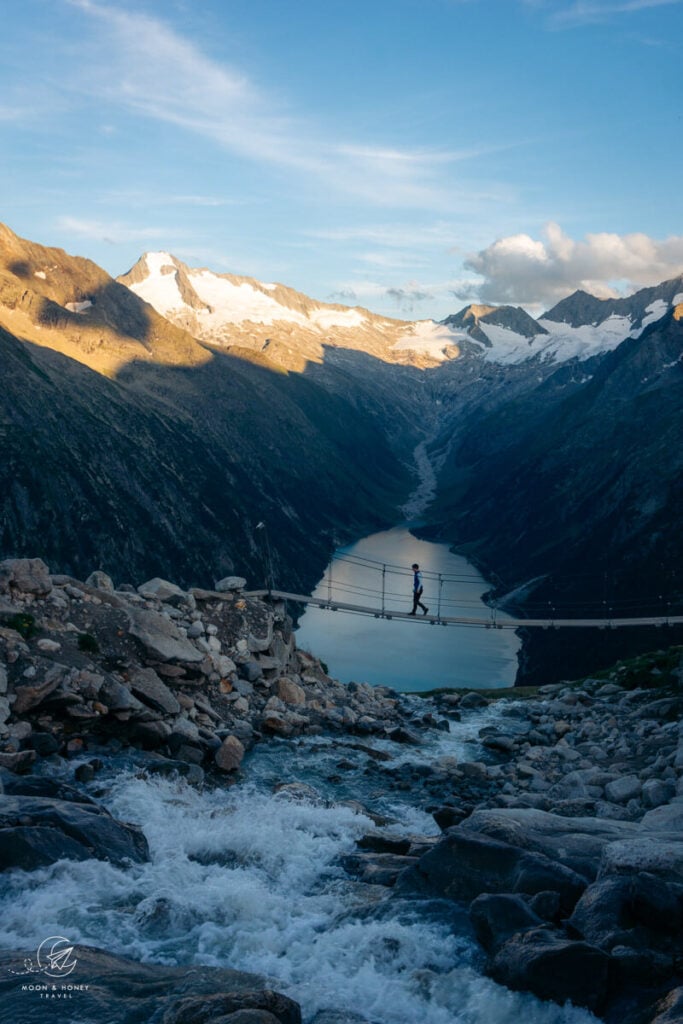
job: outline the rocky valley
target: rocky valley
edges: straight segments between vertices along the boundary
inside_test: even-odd
[[[0,1020],[44,1021],[70,1024],[92,1019],[225,1024],[367,1024],[396,1018],[438,1022],[464,1010],[476,1024],[525,1012],[544,1024],[674,1024],[681,1019],[681,915],[683,911],[681,647],[617,666],[603,677],[502,694],[443,692],[418,698],[363,684],[339,685],[315,657],[297,649],[286,608],[248,596],[243,578],[228,576],[208,588],[184,589],[162,578],[118,586],[99,570],[84,581],[52,572],[39,558],[0,562],[0,709],[2,966]],[[375,996],[387,984],[384,1006]]]
[[[413,482],[415,449],[430,467],[437,491],[419,530],[454,545],[495,581],[495,598],[520,614],[623,615],[674,613],[681,601],[679,512],[681,489],[682,278],[622,300],[598,300],[580,291],[537,319],[514,307],[471,306],[439,323],[393,321],[362,310],[316,302],[284,286],[191,268],[167,253],[148,254],[116,282],[89,261],[31,243],[1,228],[0,313],[2,384],[0,395],[0,552],[10,556],[41,553],[63,572],[88,573],[93,565],[120,577],[167,576],[188,585],[231,571],[264,581],[264,551],[255,527],[267,523],[276,579],[286,590],[309,591],[336,545],[398,521]],[[519,681],[544,682],[606,665],[620,655],[660,645],[654,632],[585,633],[579,644],[537,634],[525,638]]]

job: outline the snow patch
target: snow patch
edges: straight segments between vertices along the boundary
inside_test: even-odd
[[[34,273],[34,277],[39,278],[43,280],[47,280],[47,274],[43,271],[35,271]]]
[[[530,339],[504,326],[480,322],[478,325],[491,343],[492,347],[483,351],[483,356],[487,361],[499,364],[515,364],[523,362],[533,356],[537,350],[533,347],[535,339]]]
[[[568,324],[542,319],[538,322],[549,332],[550,338],[544,338],[539,350],[545,358],[565,361],[574,358],[582,360],[587,359],[595,355],[613,350],[630,335],[633,325],[630,318],[614,314],[599,324],[574,327]]]
[[[397,343],[393,344],[393,350],[411,351],[420,355],[425,355],[436,360],[442,361],[446,359],[446,350],[457,345],[459,341],[466,337],[462,332],[458,332],[446,325],[430,320],[415,322],[406,332]]]
[[[163,272],[168,267],[175,269],[173,257],[165,252],[146,253],[146,260],[149,276],[142,281],[130,285],[130,290],[152,305],[161,315],[165,316],[172,312],[183,308],[184,303],[178,287],[175,273]]]
[[[257,323],[268,326],[278,322],[286,322],[321,331],[336,327],[350,329],[359,327],[366,323],[366,318],[356,309],[336,309],[320,306],[303,310],[290,307],[278,301],[271,293],[278,288],[278,284],[233,280],[206,270],[186,269],[187,277],[200,302],[207,308],[190,310],[205,330],[219,330],[228,324]],[[151,304],[164,316],[190,311],[180,292],[177,281],[177,263],[170,254],[163,252],[146,254],[148,277],[130,286],[135,293]]]
[[[93,305],[92,300],[83,300],[85,301],[67,303],[64,308],[73,313],[81,314]]]
[[[320,308],[311,312],[310,318],[319,328],[326,329],[333,327],[352,328],[360,327],[368,321],[357,309],[340,310]]]
[[[661,299],[659,299],[650,304],[645,310],[645,315],[642,321],[642,328],[643,330],[650,324],[662,318],[665,314],[669,307],[668,303]]]

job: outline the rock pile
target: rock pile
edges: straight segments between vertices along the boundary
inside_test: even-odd
[[[115,588],[109,576],[97,571],[84,582],[51,573],[41,559],[15,559],[0,563],[0,766],[14,772],[28,771],[37,758],[57,753],[67,757],[128,744],[157,753],[196,781],[206,768],[230,773],[239,768],[246,750],[261,737],[289,737],[329,730],[389,736],[407,721],[396,693],[362,684],[347,687],[330,678],[317,658],[297,649],[284,603],[270,605],[244,594],[245,579],[233,576],[217,582],[214,590],[184,590],[161,578]]]
[[[538,997],[585,1006],[615,1024],[679,1024],[683,1019],[683,916],[683,658],[679,650],[679,664],[668,688],[627,690],[616,682],[596,681],[540,688],[536,699],[499,704],[496,725],[484,725],[479,735],[488,753],[486,762],[458,763],[451,757],[429,766],[412,766],[412,782],[424,803],[438,794],[443,802],[430,805],[444,836],[425,849],[408,836],[393,869],[381,833],[366,838],[348,867],[364,881],[392,885],[400,896],[439,897],[469,905],[472,926],[487,954],[489,974],[509,987],[533,991]],[[437,697],[444,710],[466,715],[487,702],[481,695]]]

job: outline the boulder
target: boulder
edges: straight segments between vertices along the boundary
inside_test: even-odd
[[[573,933],[607,951],[619,946],[654,949],[678,956],[683,952],[683,885],[672,884],[649,874],[612,876],[593,883],[584,893],[576,906],[568,924]]]
[[[277,680],[276,687],[277,696],[286,704],[297,705],[304,705],[306,701],[305,689],[288,677],[282,677]]]
[[[542,920],[522,897],[509,894],[481,894],[470,905],[470,917],[477,939],[488,953],[494,952],[513,935],[543,925]]]
[[[20,715],[36,707],[60,685],[67,671],[67,667],[57,664],[50,664],[41,684],[33,685],[17,686],[15,690],[15,699],[12,712],[16,715]]]
[[[148,655],[163,662],[170,661],[193,664],[203,661],[205,655],[192,644],[169,619],[162,615],[146,609],[132,608],[128,610],[130,619],[129,633],[141,642]]]
[[[245,752],[245,748],[239,739],[233,735],[229,735],[223,741],[220,747],[215,754],[215,762],[220,769],[226,772],[231,772],[237,770],[241,765]]]
[[[638,826],[634,823],[586,817],[569,817],[534,808],[522,807],[487,810],[477,810],[464,821],[462,827],[479,832],[515,846],[542,854],[592,880],[597,876],[603,850],[608,843],[638,835]]]
[[[454,900],[470,902],[483,893],[524,893],[530,895],[549,890],[559,892],[563,909],[570,912],[587,886],[587,880],[579,874],[541,854],[528,851],[474,832],[461,825],[450,829],[440,841],[400,878],[398,884],[400,889],[436,893]]]
[[[56,858],[72,856],[75,848],[74,843],[82,848],[85,856],[78,856],[77,860],[92,857],[124,866],[128,861],[141,862],[148,860],[149,852],[145,837],[139,828],[116,820],[105,809],[94,803],[80,803],[38,796],[6,795],[0,806],[0,863],[6,868],[21,865],[13,859],[22,848],[37,862],[42,858],[42,863],[51,863],[50,857],[59,850],[59,835],[65,840],[61,847],[66,851]]]
[[[625,804],[630,800],[639,797],[642,789],[641,783],[639,779],[636,775],[626,775],[616,779],[605,786],[605,794],[608,800],[614,803]]]
[[[223,578],[215,583],[215,591],[219,593],[226,593],[239,590],[243,590],[246,586],[247,582],[245,578],[233,575]]]
[[[261,724],[261,728],[266,732],[287,737],[291,736],[294,731],[293,725],[280,713],[271,709],[264,714]]]
[[[559,932],[543,926],[513,936],[499,948],[491,967],[491,974],[494,979],[512,989],[529,991],[542,999],[563,1003],[568,1001],[577,1006],[583,1006],[598,1013],[604,1004],[608,978],[609,957],[605,952],[585,942],[569,940]]]
[[[114,583],[110,576],[102,571],[98,570],[90,574],[85,581],[86,586],[109,593],[114,593]]]
[[[479,693],[475,691],[471,691],[462,697],[459,703],[459,707],[465,709],[479,709],[488,706],[489,701]]]
[[[12,826],[0,829],[0,872],[16,868],[25,871],[30,871],[44,867],[63,859],[81,861],[92,858],[92,852],[82,843],[72,838],[57,828],[24,826]]]
[[[43,1024],[48,1017],[51,1024],[74,1024],[75,1020],[125,1024],[152,1020],[169,1024],[254,1024],[271,1024],[267,1017],[233,1018],[229,1016],[249,1011],[267,1014],[279,1024],[302,1024],[299,1005],[287,997],[271,990],[264,979],[256,975],[224,968],[193,965],[173,966],[144,963],[91,947],[75,945],[72,956],[77,964],[66,981],[80,987],[71,998],[50,1000],[47,1018],[45,1001],[21,990],[23,986],[36,981],[37,975],[26,974],[26,964],[32,964],[36,954],[35,949],[0,952],[0,1006],[14,1008],[14,1020],[21,1020],[21,1024]]]
[[[627,874],[644,871],[680,882],[683,881],[683,839],[678,835],[671,833],[642,833],[636,837],[607,844],[603,851],[599,874],[600,878],[614,874]]]
[[[130,687],[133,694],[151,708],[164,713],[176,715],[182,710],[177,699],[152,668],[136,670],[130,677]]]
[[[8,559],[0,562],[0,592],[9,592],[14,591],[40,597],[45,596],[51,592],[53,587],[48,566],[39,558],[33,559]]]
[[[670,991],[663,999],[658,1002],[654,1008],[654,1016],[650,1017],[648,1024],[683,1024],[683,987],[678,987]]]

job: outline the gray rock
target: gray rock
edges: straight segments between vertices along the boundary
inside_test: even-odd
[[[306,702],[306,694],[303,688],[292,680],[287,677],[282,677],[277,680],[276,687],[277,696],[286,704],[297,705],[304,705]]]
[[[0,665],[0,695],[3,695],[7,693],[8,685],[8,678],[6,668],[2,665]]]
[[[44,596],[50,593],[53,587],[48,566],[39,558],[33,559],[8,559],[0,562],[0,592],[9,592],[13,591],[40,596]]]
[[[57,835],[65,836],[64,849],[70,850],[63,856],[70,856],[74,851],[73,842],[79,844],[85,852],[85,857],[93,857],[122,865],[130,861],[143,862],[149,858],[147,843],[141,830],[135,826],[125,824],[114,819],[104,809],[93,803],[84,804],[43,797],[13,795],[4,797],[0,811],[0,862],[7,868],[21,865],[20,855],[22,850],[36,863],[47,863],[58,848]],[[17,828],[26,830],[17,833]],[[32,829],[41,830],[39,834]]]
[[[44,677],[43,682],[35,686],[29,685],[16,687],[15,692],[16,696],[13,706],[13,713],[18,716],[38,706],[43,700],[55,691],[64,678],[68,670],[64,665],[51,664]]]
[[[115,589],[113,582],[110,576],[98,569],[89,575],[85,582],[87,586],[110,593],[114,593]]]
[[[246,586],[247,582],[245,578],[232,575],[234,576],[228,576],[215,583],[215,591],[219,593],[225,593],[239,590],[243,590]]]
[[[600,878],[613,874],[634,873],[643,871],[677,881],[683,880],[683,840],[678,833],[662,833],[650,832],[642,833],[636,837],[614,842],[606,845],[603,851],[599,874]]]
[[[591,943],[609,952],[616,946],[627,946],[640,949],[644,947],[662,950],[671,956],[679,956],[683,950],[683,936],[680,931],[683,924],[683,885],[671,883],[648,874],[628,874],[604,878],[592,884],[580,898],[568,923],[572,931]]]
[[[676,787],[672,782],[664,781],[654,778],[650,778],[644,783],[642,789],[642,801],[645,806],[652,809],[667,803],[676,795]]]
[[[541,919],[521,896],[506,894],[482,894],[472,902],[469,909],[470,917],[477,939],[487,952],[494,952],[513,935],[537,927],[543,923]]]
[[[489,702],[485,697],[475,691],[471,691],[462,697],[459,703],[459,707],[465,709],[478,709],[488,706]]]
[[[559,891],[563,908],[571,911],[586,886],[586,879],[570,869],[552,861],[541,854],[531,852],[474,832],[461,826],[450,828],[441,840],[399,879],[399,887],[408,891],[423,891],[440,894],[454,900],[470,902],[483,893],[522,893],[530,895],[549,890]]]
[[[159,577],[155,577],[138,586],[137,591],[143,598],[157,600],[161,602],[169,601],[173,598],[183,600],[187,596],[183,590],[175,584]]]
[[[145,710],[145,706],[138,700],[124,684],[112,678],[109,678],[105,680],[100,689],[99,700],[111,711],[122,711],[141,712]]]
[[[513,989],[530,991],[540,998],[553,1000],[559,1003],[569,1002],[599,1012],[604,1004],[607,987],[609,957],[605,952],[587,943],[569,940],[561,933],[544,926],[512,936],[498,951],[491,968],[493,978]]]
[[[605,786],[605,794],[608,800],[615,803],[626,804],[629,800],[639,797],[642,789],[641,783],[639,779],[636,775],[627,775],[616,779]]]
[[[570,868],[589,879],[595,878],[598,871],[603,850],[608,843],[637,836],[637,826],[630,822],[619,822],[589,817],[567,817],[534,808],[507,808],[491,810],[477,810],[467,818],[462,827],[487,835],[518,847],[539,853]]]
[[[672,990],[662,999],[657,1003],[654,1009],[654,1015],[649,1019],[649,1024],[683,1024],[683,987],[679,987]]]
[[[231,772],[237,770],[241,765],[245,752],[244,746],[238,738],[233,735],[229,735],[223,741],[220,747],[215,754],[215,762],[220,769],[227,772]]]
[[[197,966],[170,966],[142,963],[95,948],[77,945],[72,952],[77,965],[67,981],[84,985],[73,1000],[55,1000],[50,1002],[49,1015],[50,1024],[71,1024],[75,1021],[99,1021],[108,1024],[129,1024],[133,1021],[162,1021],[166,1024],[232,1023],[231,1016],[249,1010],[271,1015],[278,1024],[302,1024],[299,1006],[286,996],[272,991],[268,982],[261,977],[225,968]],[[21,987],[36,977],[21,974],[22,966],[35,958],[35,949],[3,951],[0,955],[0,1006],[21,1006],[21,1024],[45,1024],[46,1010],[44,999],[25,999]],[[257,1024],[271,1024],[267,1017],[261,1017]],[[74,1005],[79,1009],[74,1017]]]
[[[131,675],[130,686],[133,693],[148,706],[156,710],[177,716],[181,709],[179,702],[167,686],[163,683],[154,670],[149,668],[138,670]]]
[[[183,663],[195,664],[202,661],[204,656],[179,630],[176,626],[163,616],[150,610],[131,608],[129,612],[130,622],[129,633],[141,642],[149,655],[163,662],[172,661]]]

